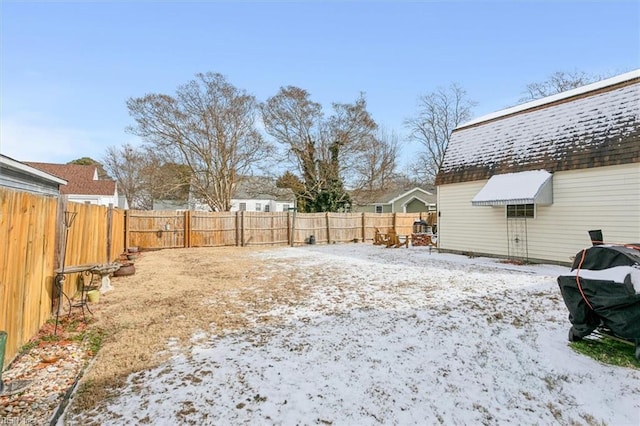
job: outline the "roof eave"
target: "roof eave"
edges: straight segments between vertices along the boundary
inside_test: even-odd
[[[47,180],[51,181],[60,185],[66,185],[68,181],[60,178],[51,174],[13,159],[5,156],[1,156],[0,159],[6,166],[15,170],[34,175]]]

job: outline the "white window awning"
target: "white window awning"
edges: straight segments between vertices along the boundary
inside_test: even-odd
[[[529,204],[548,205],[553,204],[552,174],[544,170],[537,170],[497,175],[492,176],[482,189],[480,190],[472,200],[472,206],[478,206],[514,205]]]

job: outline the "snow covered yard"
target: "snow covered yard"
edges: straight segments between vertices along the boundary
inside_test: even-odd
[[[545,265],[516,266],[489,259],[432,253],[425,247],[387,249],[369,244],[339,244],[246,252],[265,265],[262,276],[251,277],[257,282],[280,277],[305,297],[274,298],[268,309],[246,300],[246,317],[250,325],[239,331],[213,334],[205,330],[193,335],[190,347],[169,340],[167,350],[174,356],[157,368],[131,375],[119,397],[104,407],[82,414],[100,424],[331,424],[335,425],[412,424],[640,424],[640,371],[604,365],[572,351],[567,344],[568,314],[555,279],[569,268]],[[257,286],[255,300],[270,300],[268,287]],[[214,310],[226,309],[215,298],[202,298]],[[74,424],[80,420],[68,417],[65,422]],[[275,325],[268,318],[279,318]]]

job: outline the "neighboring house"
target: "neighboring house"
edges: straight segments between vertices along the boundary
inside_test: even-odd
[[[51,174],[6,156],[0,154],[0,186],[8,188],[13,190],[22,191],[52,196],[59,196],[61,185],[66,185],[67,181]]]
[[[640,69],[613,78],[494,113],[461,125],[453,131],[443,164],[437,176],[438,200],[439,247],[443,250],[567,264],[582,248],[590,245],[588,230],[602,229],[605,241],[619,243],[640,243]]]
[[[189,202],[185,200],[186,201],[176,200],[169,200],[164,199],[160,200],[153,200],[153,206],[152,210],[160,211],[161,210],[165,210],[184,211],[189,210]]]
[[[277,188],[274,180],[267,177],[248,177],[241,181],[234,192],[231,202],[231,211],[284,212],[294,207],[295,199],[293,192],[289,189]]]
[[[231,211],[274,212],[285,212],[294,207],[294,196],[291,190],[287,189],[277,188],[273,179],[265,177],[249,177],[242,180],[238,185],[232,196],[231,203]],[[182,210],[211,211],[210,207],[201,201],[192,197],[187,201],[165,200],[154,200],[153,210]]]
[[[123,209],[129,209],[128,201],[127,200],[126,196],[122,195],[119,194],[117,197],[117,207]]]
[[[92,165],[60,164],[32,162],[24,162],[28,165],[43,171],[62,178],[68,182],[66,186],[61,187],[60,192],[68,197],[69,201],[81,203],[87,203],[107,206],[111,205],[125,209],[129,208],[125,199],[124,204],[119,204],[119,200],[116,181],[110,180],[102,180],[98,178],[97,167]]]
[[[409,213],[432,212],[436,210],[436,193],[435,188],[431,188],[425,189],[417,187],[411,188],[404,188],[385,191],[378,191],[374,192],[364,191],[356,191],[351,194],[352,200],[352,204],[351,211],[356,212],[381,213]]]

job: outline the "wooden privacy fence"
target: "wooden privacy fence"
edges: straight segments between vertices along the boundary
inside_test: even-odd
[[[305,213],[283,212],[240,212],[146,211],[128,210],[125,215],[125,238],[127,245],[147,249],[229,246],[274,245],[299,245],[309,242],[311,235],[316,243],[357,242],[373,241],[376,228],[383,232],[393,230],[399,234],[412,234],[414,220],[427,220],[430,224],[435,222],[435,213]]]
[[[124,226],[125,212],[121,210],[95,205],[69,202],[62,206],[62,213],[66,210],[78,213],[69,230],[65,265],[77,265],[91,263],[109,263],[118,259],[119,255],[124,252]],[[59,246],[62,250],[63,243]]]
[[[5,350],[5,360],[11,360],[17,353],[20,347],[33,336],[50,316],[53,296],[53,272],[55,268],[56,248],[56,218],[58,206],[58,199],[50,197],[41,197],[26,193],[10,191],[0,187],[0,330],[7,331],[7,340]]]
[[[5,350],[5,362],[13,359],[22,347],[51,316],[56,294],[54,288],[54,271],[61,266],[65,232],[62,219],[65,210],[78,213],[69,230],[65,266],[89,263],[106,263],[116,260],[124,250],[124,212],[103,206],[73,203],[55,197],[39,195],[0,188],[0,330],[8,332]],[[78,277],[70,276],[65,282],[64,293],[74,295]]]
[[[135,246],[146,249],[194,247],[276,245],[300,245],[309,242],[311,237],[318,243],[329,243],[359,241],[372,241],[376,228],[383,232],[393,229],[399,234],[410,234],[416,219],[435,220],[435,215],[392,213],[312,213],[308,214],[292,212],[229,212],[123,211],[108,207],[68,202],[63,198],[32,194],[0,188],[0,329],[8,333],[4,361],[12,360],[20,349],[52,315],[55,299],[54,282],[55,270],[60,268],[64,252],[65,266],[113,262],[129,247]],[[63,291],[73,297],[81,276],[67,275]],[[75,219],[67,231],[63,223],[64,211],[76,213]],[[66,253],[64,247],[65,236],[67,242]]]

